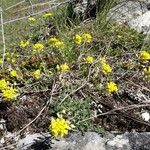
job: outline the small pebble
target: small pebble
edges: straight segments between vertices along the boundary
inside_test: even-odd
[[[150,114],[148,112],[144,112],[143,114],[142,112],[142,117],[144,121],[149,121],[150,117]]]

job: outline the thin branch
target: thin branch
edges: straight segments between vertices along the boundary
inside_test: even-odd
[[[65,96],[59,104],[58,106],[60,106],[67,98],[75,93],[84,87],[87,83],[86,81],[85,83],[70,93]]]
[[[0,6],[1,19],[1,24],[2,24],[1,28],[2,36],[3,47],[3,51],[2,54],[3,52],[2,59],[2,69],[4,65],[5,54],[6,50],[5,38],[4,33],[3,19],[3,11],[1,7]]]
[[[13,148],[11,147],[17,145],[17,142],[16,142],[12,144],[10,144],[1,148],[0,149],[1,150],[5,150],[7,148],[8,149],[9,148]]]
[[[120,107],[109,111],[104,113],[98,114],[96,117],[103,116],[106,115],[111,114],[117,111],[121,110],[128,111],[126,110],[131,110],[137,108],[146,107],[150,106],[150,104],[142,104],[138,105],[134,104],[135,105],[124,106],[126,107]],[[83,122],[94,119],[95,117],[95,115],[94,117],[90,117],[86,119],[82,120],[76,123],[78,124],[78,125]],[[147,125],[150,126],[150,124],[145,122],[143,123]]]
[[[49,1],[50,2],[41,3],[33,4],[32,6],[35,7],[46,5],[50,6],[48,5],[54,5],[55,4],[56,6],[56,2],[54,3],[53,3]],[[17,12],[23,11],[31,8],[31,6],[29,6],[27,7],[25,7],[21,9],[17,10]]]
[[[31,0],[29,0],[30,6],[31,4],[32,14],[34,14],[34,10],[33,5]]]
[[[142,85],[139,85],[128,79],[125,79],[129,82],[128,83],[140,88],[142,88],[142,89],[147,91],[150,92],[150,89]]]
[[[51,104],[53,93],[56,87],[56,86],[57,85],[53,84],[51,92],[51,96],[49,100],[48,100],[46,104],[41,110],[37,116],[30,122],[18,132],[17,131],[16,137],[18,135],[28,127],[40,117],[40,116],[49,104]]]

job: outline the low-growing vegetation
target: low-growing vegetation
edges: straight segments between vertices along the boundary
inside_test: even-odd
[[[78,21],[75,23],[66,16],[66,9],[57,8],[37,16],[32,16],[22,21],[18,21],[11,24],[5,25],[6,49],[6,53],[0,53],[5,59],[0,59],[1,68],[0,73],[0,118],[6,120],[6,125],[7,131],[21,133],[27,130],[31,132],[45,132],[49,131],[53,136],[64,136],[75,130],[85,131],[89,130],[101,133],[108,131],[116,130],[120,132],[125,131],[150,131],[150,123],[142,118],[142,113],[149,111],[149,105],[148,100],[150,92],[149,88],[150,82],[150,43],[144,41],[146,35],[139,33],[125,25],[121,25],[113,22],[106,22],[105,18],[99,25],[99,18],[92,20]],[[64,14],[61,21],[62,14]]]

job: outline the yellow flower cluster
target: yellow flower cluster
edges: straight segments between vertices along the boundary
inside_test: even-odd
[[[44,45],[40,43],[37,43],[33,45],[33,52],[42,52],[44,49]]]
[[[54,37],[53,37],[49,39],[48,42],[52,47],[57,48],[63,49],[64,47],[64,42],[63,42],[58,39]]]
[[[23,39],[20,43],[20,47],[22,48],[26,48],[25,47],[29,46],[29,41],[23,41]]]
[[[76,34],[73,38],[75,43],[80,45],[82,42],[82,37],[78,34]]]
[[[112,82],[107,83],[107,89],[110,94],[118,91],[118,87],[117,84],[111,81]]]
[[[13,77],[17,77],[18,75],[17,76],[17,71],[15,70],[11,70],[10,72],[10,76]]]
[[[146,51],[142,50],[144,51],[140,51],[139,56],[140,60],[145,63],[146,62],[150,60],[150,53]]]
[[[9,82],[4,79],[1,79],[0,82],[0,90],[4,90],[7,86],[9,83]]]
[[[37,20],[33,17],[29,17],[28,20],[29,22],[33,23]]]
[[[43,18],[48,18],[53,16],[53,14],[51,13],[45,13],[43,16]]]
[[[94,58],[91,56],[88,56],[85,58],[84,59],[87,64],[92,64],[94,62]]]
[[[104,58],[100,58],[99,63],[100,63],[102,68],[102,71],[104,74],[108,74],[112,73],[112,69],[108,63],[107,63],[105,58],[103,57]]]
[[[15,99],[18,95],[18,90],[12,87],[7,87],[6,89],[2,90],[2,96],[10,100]]]
[[[41,75],[41,73],[39,69],[38,69],[33,72],[33,76],[35,79],[39,79]]]
[[[60,115],[61,116],[57,116],[59,117],[55,119],[53,118],[52,117],[51,123],[49,127],[49,129],[55,137],[62,137],[68,134],[68,131],[71,130],[71,123],[67,120],[66,120]]]
[[[1,79],[0,82],[0,91],[2,92],[2,96],[8,100],[10,100],[15,99],[18,95],[18,90],[14,88],[11,86],[9,86],[9,82],[4,79]]]
[[[92,41],[92,37],[91,34],[87,33],[86,33],[82,35],[83,41],[88,42],[86,43],[90,43]]]
[[[60,65],[61,66],[57,65],[57,70],[61,72],[61,73],[65,73],[69,71],[69,67],[67,63],[62,64]]]
[[[83,43],[83,42],[90,43],[92,41],[92,37],[91,34],[87,33],[85,33],[81,35],[80,34],[76,34],[73,38],[74,42],[79,45]]]

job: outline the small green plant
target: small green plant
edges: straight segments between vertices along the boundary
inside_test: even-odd
[[[78,99],[77,97],[75,98],[68,98],[62,105],[57,107],[56,111],[61,113],[61,112],[65,111],[66,118],[68,115],[70,119],[71,118],[72,118],[71,121],[74,122],[74,123],[76,127],[75,129],[77,129],[81,131],[88,131],[86,130],[93,131],[99,131],[99,133],[103,132],[104,131],[103,129],[98,127],[99,126],[95,126],[91,120],[90,120],[83,122],[82,122],[78,124],[81,120],[84,120],[89,118],[94,115],[94,113],[92,109],[90,107],[92,100],[90,97],[83,99]]]

